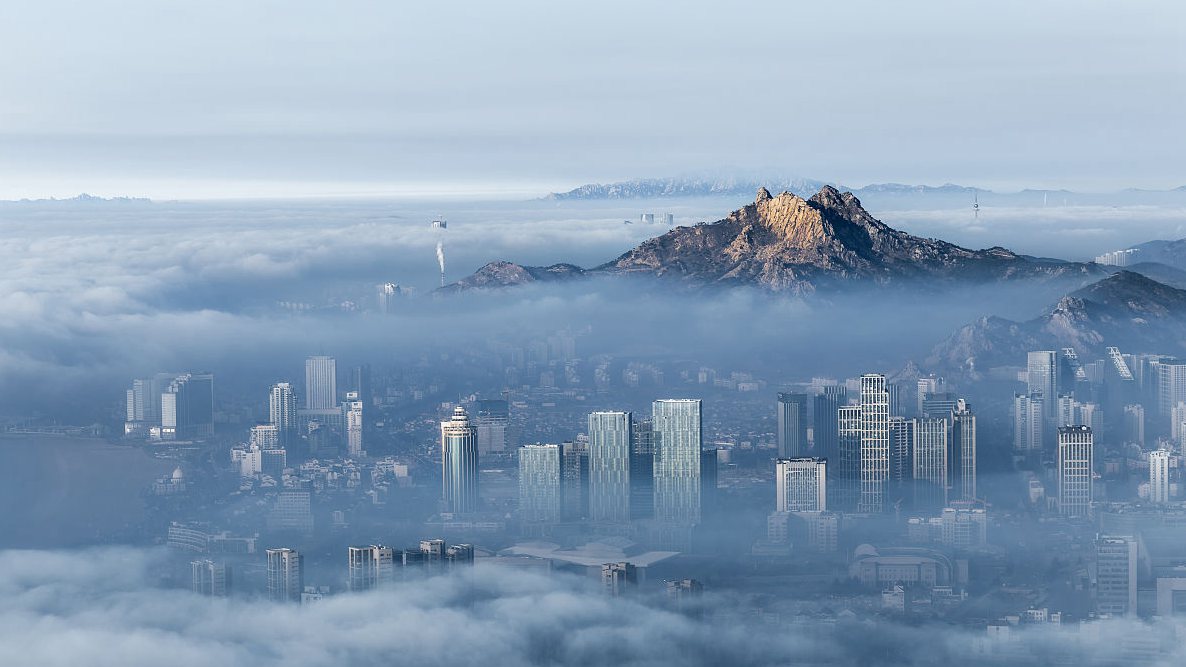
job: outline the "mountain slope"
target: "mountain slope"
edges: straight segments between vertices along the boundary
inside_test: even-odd
[[[1186,351],[1186,291],[1157,282],[1135,272],[1119,271],[1111,276],[1066,295],[1039,317],[1025,322],[1015,322],[1001,318],[987,317],[965,326],[934,348],[927,364],[939,368],[968,371],[982,370],[995,366],[1020,364],[1029,350],[1074,347],[1079,354],[1102,355],[1106,346],[1117,346],[1126,351],[1180,354]]]

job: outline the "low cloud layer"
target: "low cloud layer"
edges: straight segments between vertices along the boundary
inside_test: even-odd
[[[155,585],[154,576],[171,556],[163,551],[108,548],[68,552],[0,551],[0,664],[53,666],[82,665],[132,667],[166,664],[182,667],[216,664],[231,667],[422,664],[554,665],[702,665],[867,664],[940,665],[981,659],[987,664],[1014,664],[1058,658],[1091,666],[1126,659],[1126,649],[1153,638],[1155,665],[1174,665],[1186,658],[1180,639],[1186,627],[1166,620],[1149,626],[1133,621],[1108,621],[1083,627],[1033,627],[1019,632],[1025,643],[987,644],[984,630],[927,622],[901,622],[889,616],[821,624],[793,612],[812,611],[775,595],[751,599],[708,592],[702,602],[703,618],[671,610],[645,585],[633,599],[612,599],[599,592],[592,580],[563,575],[543,577],[483,564],[458,576],[443,576],[366,593],[337,595],[307,606],[281,605],[246,597],[218,601]]]

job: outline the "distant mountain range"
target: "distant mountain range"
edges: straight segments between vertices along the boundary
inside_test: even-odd
[[[784,179],[708,178],[664,178],[660,179],[644,179],[604,184],[587,184],[566,192],[550,194],[545,198],[559,200],[641,199],[656,198],[714,196],[747,196],[762,187],[768,187],[777,192],[789,192],[804,198],[810,197],[828,183],[811,179],[796,178]],[[939,186],[909,185],[889,183],[872,185],[855,189],[836,186],[839,190],[848,190],[858,195],[870,193],[891,194],[966,193],[970,196],[978,189],[952,184]]]
[[[644,276],[687,287],[752,286],[775,292],[809,294],[859,284],[907,283],[933,287],[944,283],[1066,278],[1081,282],[1107,274],[1097,265],[1024,257],[1001,247],[975,251],[939,240],[921,238],[893,229],[869,215],[855,195],[824,184],[809,200],[788,191],[776,196],[761,186],[754,202],[715,222],[677,228],[647,241],[610,262],[588,270],[564,263],[548,267],[528,267],[506,262],[491,262],[469,277],[443,289],[447,291],[511,286],[534,282],[564,280],[594,275]]]
[[[140,204],[147,203],[151,203],[151,200],[146,198],[124,197],[125,196],[107,198],[88,194],[89,193],[81,193],[73,197],[65,198],[21,199],[19,200],[0,200],[0,203],[14,204],[23,203],[49,203],[74,204],[119,203],[135,203]]]
[[[1021,323],[997,317],[985,317],[960,329],[933,349],[928,366],[974,373],[995,366],[1017,364],[1029,350],[1073,348],[1080,354],[1103,356],[1106,345],[1124,346],[1135,352],[1159,351],[1178,354],[1186,348],[1186,290],[1161,283],[1134,271],[1123,270],[1063,297],[1039,317]]]

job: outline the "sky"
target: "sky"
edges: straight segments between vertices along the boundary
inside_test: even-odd
[[[1097,191],[1130,187],[1163,188],[1185,185],[1186,7],[1177,2],[813,3],[466,2],[426,3],[273,1],[177,3],[154,0],[5,2],[0,20],[0,198],[70,196],[81,192],[161,198],[308,197],[366,195],[521,197],[593,182],[707,171],[777,172],[857,185],[873,182],[960,182],[989,188],[1058,187]]]

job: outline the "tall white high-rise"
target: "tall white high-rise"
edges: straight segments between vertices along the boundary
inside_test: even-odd
[[[652,419],[655,446],[654,479],[655,517],[662,522],[688,525],[699,523],[701,511],[701,472],[700,468],[702,437],[701,401],[696,399],[655,400],[652,410]]]
[[[1085,518],[1091,516],[1093,496],[1093,433],[1091,427],[1080,425],[1062,427],[1058,429],[1058,501],[1060,513],[1067,517]]]
[[[632,417],[631,412],[593,412],[588,417],[589,451],[589,506],[590,518],[596,522],[626,522],[630,520],[630,501],[631,489],[630,468]]]
[[[470,513],[478,510],[478,454],[475,429],[470,422],[466,410],[460,406],[455,409],[451,419],[441,423],[442,479],[445,510],[454,513]]]
[[[1149,453],[1150,502],[1164,504],[1170,501],[1170,482],[1169,477],[1171,452],[1164,450],[1157,450]]]
[[[295,391],[289,382],[279,382],[272,386],[269,395],[269,422],[278,428],[282,442],[287,442],[297,432],[297,407]]]
[[[1181,450],[1186,443],[1186,402],[1180,401],[1171,408],[1171,439],[1178,445]]]
[[[560,520],[563,506],[562,481],[562,459],[560,446],[553,444],[534,444],[518,448],[519,470],[519,507],[521,520],[530,523],[554,523]]]
[[[304,588],[303,569],[303,556],[298,552],[289,548],[266,549],[267,559],[267,580],[268,596],[272,601],[281,602],[300,602]]]
[[[827,511],[826,460],[818,458],[795,458],[776,460],[776,512],[820,512]]]
[[[347,451],[349,456],[357,458],[363,455],[363,403],[359,398],[358,392],[347,392],[347,399],[344,405],[346,419],[347,441]]]
[[[889,475],[890,444],[889,439],[889,395],[884,374],[865,374],[860,379],[860,421],[861,435],[860,458],[860,495],[858,511],[865,513],[881,513],[884,509],[886,485]]]
[[[1180,402],[1186,402],[1186,363],[1176,359],[1162,359],[1152,364],[1156,370],[1157,386],[1157,396],[1159,413],[1163,418],[1171,416],[1173,408]]]
[[[312,356],[307,359],[305,364],[306,380],[305,405],[306,409],[317,410],[332,409],[337,407],[337,389],[336,360],[329,356]]]

